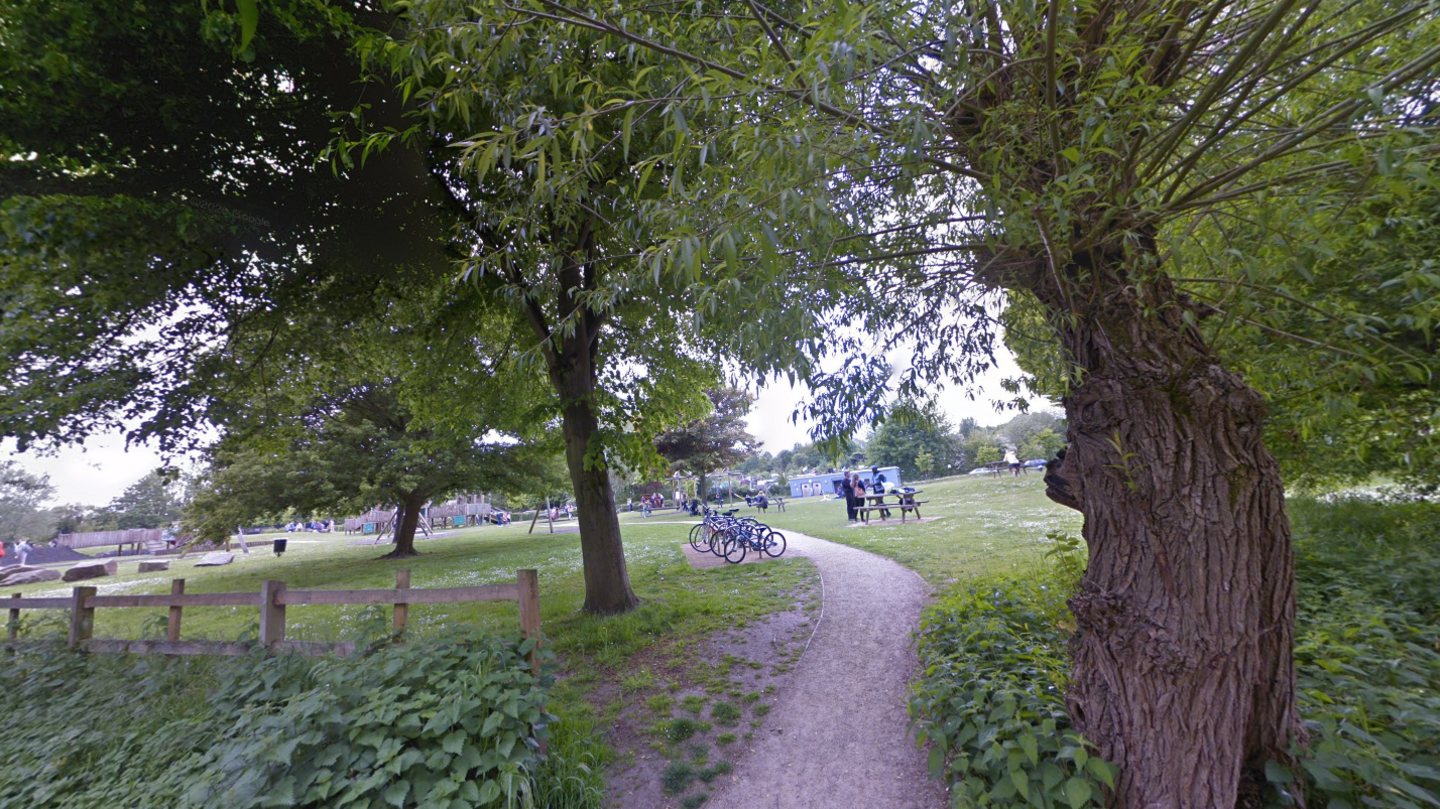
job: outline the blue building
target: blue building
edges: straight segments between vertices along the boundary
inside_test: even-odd
[[[838,483],[844,478],[844,470],[828,473],[800,476],[790,479],[790,497],[795,498],[834,494]],[[880,473],[885,476],[887,482],[898,487],[902,485],[899,467],[888,466],[880,468]],[[868,469],[856,470],[868,486],[873,473]]]

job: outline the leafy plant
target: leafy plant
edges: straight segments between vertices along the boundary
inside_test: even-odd
[[[715,704],[711,710],[711,715],[719,724],[727,726],[732,726],[736,724],[741,717],[741,713],[739,709],[731,703],[722,701]]]
[[[87,656],[56,649],[16,654],[10,661],[11,691],[0,712],[7,731],[0,743],[6,765],[0,773],[0,793],[25,806],[84,809],[120,806],[229,807],[292,806],[360,807],[433,805],[494,807],[532,804],[538,791],[575,793],[571,806],[598,805],[590,765],[568,747],[562,761],[542,762],[537,746],[549,736],[546,689],[523,662],[530,642],[464,635],[441,643],[385,648],[368,655],[344,659],[252,656],[225,660]],[[541,776],[552,782],[536,788]]]
[[[679,742],[685,741],[699,732],[700,723],[686,717],[680,717],[669,722],[665,727],[666,736],[672,741]]]
[[[1293,500],[1290,510],[1296,519],[1298,584],[1296,661],[1300,706],[1311,739],[1300,763],[1309,805],[1409,807],[1440,806],[1440,591],[1440,505],[1422,502],[1387,502],[1367,497],[1340,497],[1327,502],[1310,499]],[[1294,789],[1295,773],[1278,772],[1273,779],[1284,797]]]
[[[664,771],[662,775],[662,782],[665,793],[669,795],[675,795],[684,791],[696,777],[697,773],[690,763],[683,761],[677,761],[671,763]]]
[[[1074,808],[1103,804],[1102,786],[1114,788],[1116,768],[1092,754],[1090,744],[1073,731],[1063,698],[1068,661],[1061,624],[1069,618],[1061,588],[1048,578],[1040,582],[993,580],[957,588],[928,609],[922,619],[917,649],[923,672],[913,691],[909,712],[921,744],[930,744],[929,765],[932,776],[945,778],[957,806],[1026,803],[1037,806],[1069,806]]]

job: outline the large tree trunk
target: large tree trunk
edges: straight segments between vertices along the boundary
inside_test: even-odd
[[[531,298],[526,307],[526,315],[541,340],[551,382],[560,400],[567,463],[576,498],[586,589],[583,611],[593,614],[616,614],[630,611],[640,604],[629,583],[615,501],[605,458],[595,440],[600,430],[595,408],[598,389],[598,348],[603,319],[584,304],[582,293],[597,288],[599,268],[581,263],[594,251],[589,223],[576,235],[577,254],[565,257],[558,275],[558,311],[570,320],[570,328],[551,331],[539,306]]]
[[[1076,725],[1121,772],[1113,805],[1128,809],[1258,806],[1267,760],[1293,765],[1289,750],[1299,732],[1293,664],[1294,566],[1278,466],[1261,442],[1264,407],[1259,395],[1216,361],[1197,330],[1181,316],[1191,307],[1163,281],[1153,289],[1120,288],[1060,330],[1066,352],[1087,374],[1065,403],[1070,445],[1060,468],[1046,476],[1054,499],[1082,511],[1090,565],[1071,605],[1078,628],[1072,647],[1074,670],[1068,702]]]
[[[385,559],[396,559],[412,557],[419,555],[414,546],[414,539],[424,505],[428,496],[421,492],[413,492],[402,499],[401,510],[393,538],[394,549],[380,558]]]
[[[593,462],[587,469],[586,458],[598,424],[590,404],[583,402],[573,402],[563,409],[563,424],[567,462],[575,494],[585,580],[584,611],[594,614],[614,614],[626,612],[638,606],[639,600],[630,587],[613,492],[607,469]]]

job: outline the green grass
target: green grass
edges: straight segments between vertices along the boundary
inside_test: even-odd
[[[350,546],[351,535],[290,534],[290,549],[278,559],[268,547],[239,555],[231,566],[194,568],[199,555],[173,560],[170,572],[139,575],[135,568],[142,557],[121,558],[119,575],[91,581],[104,594],[166,593],[173,578],[186,579],[186,593],[258,591],[264,579],[284,580],[290,589],[354,589],[394,587],[396,569],[410,568],[414,588],[454,587],[513,582],[518,568],[538,568],[543,629],[558,654],[576,652],[598,656],[601,665],[615,665],[658,636],[701,636],[728,623],[728,616],[737,610],[763,613],[790,605],[786,594],[804,579],[807,563],[793,559],[778,565],[725,567],[703,572],[692,570],[679,550],[685,526],[626,523],[623,528],[628,567],[633,587],[645,604],[627,616],[599,619],[579,614],[584,592],[578,533],[546,535],[542,524],[531,536],[522,525],[463,528],[446,537],[416,543],[422,556],[401,561],[379,561],[388,546]],[[408,632],[419,637],[448,625],[473,625],[505,633],[518,630],[517,606],[507,601],[472,604],[411,605]],[[353,636],[366,621],[369,608],[357,606],[301,606],[287,610],[287,639],[328,640]],[[185,639],[236,639],[258,626],[258,609],[240,608],[187,608],[183,623]],[[157,631],[165,610],[101,609],[96,611],[96,638],[135,638]],[[52,582],[4,590],[32,595],[63,596],[71,592],[69,583]],[[628,684],[641,687],[642,675]],[[27,621],[40,614],[26,612]]]
[[[186,579],[186,593],[258,591],[264,579],[281,579],[292,589],[356,589],[393,587],[396,569],[410,568],[412,588],[436,588],[512,582],[517,568],[538,568],[543,629],[548,645],[557,653],[564,675],[550,692],[557,736],[577,742],[568,749],[588,767],[603,766],[614,757],[600,737],[624,710],[634,705],[661,719],[660,734],[676,742],[712,731],[711,723],[694,718],[669,720],[675,700],[667,691],[696,686],[695,677],[710,677],[711,666],[692,660],[699,641],[730,625],[734,614],[759,615],[792,608],[797,592],[814,589],[816,574],[809,562],[796,556],[761,565],[728,566],[697,572],[685,561],[680,547],[689,527],[624,515],[622,527],[630,579],[643,605],[628,615],[598,618],[580,614],[584,588],[578,533],[547,534],[543,523],[530,535],[527,526],[461,528],[445,537],[416,543],[422,556],[402,561],[380,561],[388,546],[349,546],[355,536],[295,534],[285,556],[276,559],[268,546],[219,568],[194,568],[199,555],[173,560],[171,572],[140,575],[135,569],[142,556],[121,559],[121,574],[89,582],[107,594],[166,593],[173,577]],[[389,624],[389,608],[305,606],[287,610],[287,638],[302,640],[335,640],[355,637],[366,629],[383,632]],[[518,632],[518,613],[514,603],[492,602],[478,604],[411,606],[408,634],[417,641],[450,627],[466,625],[507,634]],[[259,621],[255,608],[187,608],[184,615],[184,639],[232,639],[254,635]],[[165,610],[101,609],[96,612],[96,638],[136,638],[161,634]],[[26,611],[23,623],[27,636],[64,634],[66,623],[63,611]],[[4,590],[32,595],[69,595],[72,585],[54,582]],[[556,807],[575,801],[556,795]]]
[[[1045,535],[1052,531],[1079,535],[1081,520],[1079,513],[1052,503],[1045,496],[1041,474],[1035,472],[1019,477],[959,476],[920,483],[923,521],[900,523],[898,509],[890,521],[852,527],[847,521],[844,501],[812,497],[786,501],[787,512],[754,515],[780,531],[789,529],[884,555],[918,572],[930,583],[939,585],[965,578],[1011,572],[1032,567],[1051,546]],[[753,510],[743,508],[741,514],[750,514]]]

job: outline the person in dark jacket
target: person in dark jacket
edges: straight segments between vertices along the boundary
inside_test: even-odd
[[[872,468],[872,492],[877,494],[885,492],[885,485],[888,481],[887,477],[881,472],[877,465]],[[892,513],[887,509],[882,509],[881,514],[882,519],[889,519]]]

